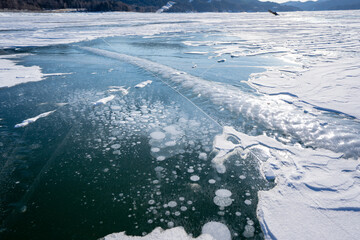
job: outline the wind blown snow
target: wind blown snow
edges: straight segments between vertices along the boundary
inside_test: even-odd
[[[51,114],[57,110],[53,110],[53,111],[46,112],[38,115],[32,118],[27,119],[20,123],[15,125],[15,128],[25,127],[26,126],[32,123],[33,123],[39,119],[42,118],[49,116]]]

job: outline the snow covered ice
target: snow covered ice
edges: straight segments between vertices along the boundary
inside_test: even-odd
[[[43,118],[48,116],[57,110],[52,110],[54,111],[50,111],[48,112],[42,113],[36,116],[25,120],[20,123],[15,125],[15,128],[25,127],[26,126],[37,121],[38,119]]]
[[[332,11],[328,12],[287,12],[276,18],[267,13],[142,14],[138,13],[0,13],[0,148],[0,194],[0,236],[22,239],[29,234],[39,239],[69,239],[79,235],[89,239],[184,239],[218,240],[262,238],[269,239],[356,239],[360,230],[360,162],[360,100],[358,93],[360,86],[360,11]],[[48,222],[59,227],[49,235]]]

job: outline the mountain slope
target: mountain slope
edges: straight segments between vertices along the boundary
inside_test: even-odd
[[[154,12],[168,2],[168,0],[90,0],[0,0],[0,9],[34,10],[48,10],[68,8],[84,9],[88,11],[141,11]],[[279,11],[288,11],[299,10],[298,8],[291,6],[286,6],[271,2],[261,2],[257,0],[173,0],[177,3],[173,7],[166,11],[171,12],[240,12],[245,11],[252,12],[272,10]]]
[[[281,4],[284,6],[291,6],[299,8],[302,10],[310,10],[308,11],[317,10],[345,10],[356,9],[360,9],[360,1],[358,0],[321,0],[316,2],[312,1],[305,2],[293,1],[288,2]]]

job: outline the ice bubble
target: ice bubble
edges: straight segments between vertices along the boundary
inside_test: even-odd
[[[153,222],[152,218],[151,220],[150,218],[147,222],[150,224],[154,223]]]
[[[162,161],[166,159],[165,156],[160,156],[156,158],[158,161]]]
[[[233,200],[230,198],[225,198],[217,196],[215,196],[213,200],[216,205],[222,207],[226,207],[231,205]]]
[[[156,202],[152,199],[148,201],[149,206],[150,205],[152,205]]]
[[[194,171],[194,169],[192,168],[190,168],[186,171],[189,173],[193,173]]]
[[[169,141],[165,143],[165,146],[175,146],[176,144],[176,142],[174,141]]]
[[[179,197],[180,202],[181,201],[184,201],[186,199],[183,197]]]
[[[117,149],[118,149],[122,146],[119,144],[114,144],[110,146],[112,147],[110,148]]]
[[[185,206],[181,206],[180,209],[182,211],[186,211],[187,209],[187,207]]]
[[[225,212],[223,211],[218,211],[218,213],[217,214],[221,216],[224,216],[225,214]]]
[[[156,140],[160,140],[164,139],[166,135],[162,132],[158,131],[159,132],[152,132],[150,135],[151,138]]]
[[[211,184],[217,183],[216,182],[216,180],[212,179],[210,179],[207,181]]]
[[[193,181],[197,181],[201,178],[199,176],[195,175],[194,175],[190,177],[190,180]]]
[[[248,199],[243,202],[247,205],[251,205],[252,201],[251,203],[251,200],[248,200]]]
[[[236,217],[237,216],[241,216],[241,213],[239,212],[235,212]]]
[[[177,130],[178,126],[174,125],[169,125],[171,126],[168,126],[162,129],[164,130],[168,133],[169,133],[173,135],[178,135],[182,134],[182,132]]]
[[[173,214],[176,216],[180,216],[181,213],[178,211],[177,211]]]
[[[240,175],[239,178],[243,180],[244,179],[246,179],[246,176],[242,175]]]
[[[164,168],[160,166],[156,166],[158,167],[155,167],[155,171],[158,172],[160,172],[164,170]]]
[[[154,147],[155,148],[151,148],[151,152],[154,152],[155,153],[160,151],[160,148]]]
[[[172,208],[177,206],[177,202],[173,201],[170,201],[168,204],[168,206]]]
[[[169,228],[173,228],[174,227],[174,223],[171,221],[169,222],[167,223],[169,224],[167,224]]]
[[[120,150],[117,150],[112,152],[114,153],[112,154],[116,155],[120,155],[121,154]]]
[[[243,236],[246,238],[250,238],[254,237],[255,228],[254,227],[250,225],[246,225],[245,228],[244,233],[243,231]]]
[[[231,197],[232,194],[231,191],[230,191],[226,189],[220,189],[216,190],[215,194],[217,194],[215,195],[223,198],[227,198]]]
[[[208,234],[212,236],[215,240],[231,240],[231,234],[227,226],[221,223],[217,222],[207,222],[202,228],[202,234]]]
[[[199,155],[199,159],[203,160],[207,160],[207,154],[205,152],[201,152]]]

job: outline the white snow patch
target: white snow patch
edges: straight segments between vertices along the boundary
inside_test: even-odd
[[[117,233],[113,233],[108,235],[103,238],[105,240],[219,240],[212,237],[211,235],[207,234],[203,234],[196,238],[194,238],[187,234],[183,228],[181,227],[171,228],[175,225],[174,224],[173,222],[169,222],[168,225],[171,229],[163,230],[163,229],[159,227],[155,228],[152,232],[142,237],[140,236],[128,236],[124,233],[126,232]],[[223,239],[226,240],[228,239]]]
[[[115,95],[110,95],[110,96],[103,98],[93,103],[94,106],[104,105],[108,102],[114,99],[115,97]]]
[[[129,88],[124,88],[124,86],[111,86],[108,88],[111,88],[107,91],[112,92],[121,92],[121,94],[125,96],[126,95],[129,93],[130,86]]]
[[[225,147],[224,162],[234,152],[250,151],[250,155],[261,164],[267,164],[275,177],[276,187],[268,191],[262,191],[258,192],[259,200],[257,211],[258,217],[266,238],[287,239],[309,239],[355,239],[359,231],[360,212],[360,166],[359,159],[343,159],[341,153],[335,153],[328,150],[304,148],[299,145],[285,145],[267,136],[251,136],[238,132],[230,127],[225,127],[220,141],[216,141],[218,148]],[[248,227],[243,236],[251,237],[252,228]],[[239,143],[235,144],[228,140],[229,136],[236,138]],[[251,200],[245,200],[245,204],[251,204]],[[261,155],[255,155],[254,152],[261,152]],[[231,150],[228,146],[235,147]],[[217,199],[221,203],[217,205],[224,204]]]
[[[151,80],[147,80],[147,81],[142,82],[136,85],[135,84],[135,88],[143,88],[148,85],[152,83],[152,81]]]
[[[20,56],[16,55],[3,55],[5,56],[0,56],[0,88],[5,87],[11,87],[22,83],[31,82],[35,82],[43,80],[44,75],[42,74],[41,69],[39,66],[33,66],[27,67],[20,65],[17,64],[13,61],[4,58],[16,58]]]
[[[263,93],[272,94],[276,94],[288,96],[288,94],[295,95],[301,100],[307,102],[324,109],[332,110],[350,115],[360,119],[360,98],[357,96],[360,88],[360,58],[356,60],[353,58],[348,59],[344,59],[334,60],[330,62],[318,63],[316,66],[309,69],[294,69],[294,71],[290,71],[280,68],[269,68],[266,73],[253,74],[249,81],[249,85]]]
[[[15,125],[15,129],[16,128],[24,127],[31,123],[33,123],[39,119],[42,118],[49,116],[51,114],[57,110],[53,110],[53,111],[46,112],[38,115],[32,118],[30,118],[25,120],[21,123]]]

